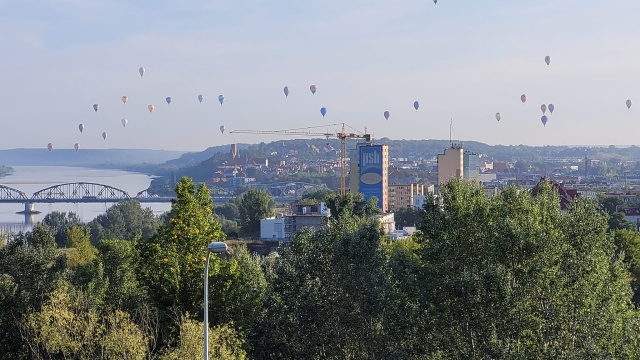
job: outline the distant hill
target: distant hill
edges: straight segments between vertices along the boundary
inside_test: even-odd
[[[17,166],[89,166],[93,167],[100,166],[129,166],[147,164],[157,165],[179,157],[185,153],[180,151],[153,150],[139,149],[82,149],[79,151],[68,149],[62,149],[50,151],[46,149],[9,149],[7,150],[0,150],[0,165]]]

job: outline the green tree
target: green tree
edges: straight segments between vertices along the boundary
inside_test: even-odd
[[[203,323],[195,321],[187,317],[182,317],[179,326],[179,337],[176,346],[165,351],[159,358],[161,360],[197,360],[202,358],[204,350],[203,327]],[[226,360],[243,360],[247,358],[245,350],[243,349],[244,341],[231,326],[223,325],[209,329],[209,357],[213,359]]]
[[[139,260],[137,252],[132,242],[125,240],[102,240],[98,245],[98,257],[104,268],[104,275],[108,281],[108,287],[105,300],[106,304],[118,309],[123,309],[132,311],[146,299],[146,295],[136,276],[135,267]]]
[[[391,284],[385,264],[385,253],[381,242],[383,235],[380,225],[373,219],[360,219],[346,213],[315,232],[307,229],[295,234],[289,249],[282,249],[279,257],[273,259],[268,267],[267,274],[269,286],[266,309],[257,327],[252,347],[256,358],[385,358],[387,346],[383,322],[386,312],[386,294]]]
[[[66,244],[66,232],[69,227],[82,225],[82,222],[80,218],[76,213],[72,212],[67,213],[65,212],[54,211],[44,216],[42,223],[46,225],[54,232],[55,240],[59,247],[64,247]]]
[[[343,195],[338,193],[334,193],[326,198],[327,207],[330,209],[331,215],[333,217],[339,218],[343,213],[349,213],[359,217],[368,217],[381,213],[381,209],[377,208],[377,199],[374,197],[369,199],[369,201],[365,201],[363,193],[354,193],[348,192]]]
[[[220,224],[215,221],[212,211],[212,200],[208,190],[204,184],[196,188],[196,184],[190,179],[185,177],[176,186],[176,199],[172,199],[172,207],[168,224],[160,227],[156,235],[147,240],[136,243],[140,256],[138,270],[139,278],[148,289],[152,299],[162,309],[178,308],[180,312],[197,313],[201,309],[204,263],[207,247],[210,242],[224,240],[224,234],[221,230]],[[218,259],[214,255],[213,260],[214,266]]]
[[[396,225],[396,228],[401,228],[415,226],[419,225],[422,219],[422,209],[412,206],[404,207],[394,211],[394,217]]]
[[[91,231],[91,237],[94,244],[96,244],[103,239],[113,239],[134,240],[140,238],[147,239],[155,234],[160,224],[159,220],[153,213],[152,208],[143,208],[138,200],[126,200],[118,203],[110,207],[105,214],[101,214],[92,221],[87,224]]]
[[[633,300],[636,306],[640,306],[640,233],[633,231],[624,229],[622,230],[618,230],[613,233],[613,238],[618,252],[624,253],[624,261],[629,265],[632,278],[631,281],[631,286],[633,290]]]
[[[238,205],[240,216],[242,229],[245,234],[257,234],[260,230],[260,220],[269,217],[273,215],[272,200],[268,193],[264,190],[260,189],[251,189],[241,196]]]
[[[434,325],[431,335],[438,349],[448,358],[636,358],[640,348],[637,334],[638,316],[632,304],[627,270],[622,260],[616,256],[613,242],[606,235],[606,216],[595,203],[582,199],[575,200],[563,214],[560,210],[559,199],[549,184],[543,184],[535,195],[509,188],[493,199],[487,199],[480,188],[455,180],[441,187],[440,203],[426,202],[421,242],[426,270],[425,283]]]
[[[55,250],[55,243],[50,233],[47,241],[31,241],[31,246],[25,235],[21,234],[15,235],[6,246],[0,248],[0,353],[7,359],[13,359],[28,358],[29,351],[27,345],[21,337],[21,329],[23,328],[25,315],[40,310],[45,297],[54,287],[54,283],[65,271],[65,258]]]

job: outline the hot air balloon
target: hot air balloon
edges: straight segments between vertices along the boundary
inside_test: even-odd
[[[218,98],[219,101],[221,105],[222,105],[225,99],[223,95],[219,95]]]
[[[53,144],[52,143],[48,143],[47,148],[49,151],[52,151],[53,148]]]
[[[383,114],[386,120],[388,120],[390,115],[389,111],[385,111]]]
[[[93,108],[95,112],[97,112],[99,108],[99,106],[97,103],[93,105]]]
[[[414,101],[413,105],[415,110],[417,111],[419,107],[419,103],[418,101]]]
[[[550,110],[550,114],[553,114],[554,108],[555,110],[554,104],[549,104],[548,107],[549,112]]]
[[[81,133],[83,133],[84,127],[84,126],[82,123],[78,125],[78,128]]]
[[[436,3],[437,5],[437,0],[433,0],[435,5]]]
[[[541,122],[542,122],[545,127],[548,120],[547,116],[545,115],[544,114],[541,118]]]
[[[102,137],[105,141],[107,137],[107,133],[105,132],[102,133]]]
[[[139,69],[139,73],[141,77],[144,75],[145,71],[144,67],[140,67]]]
[[[497,112],[495,115],[496,120],[499,122],[501,120],[501,116],[502,117],[500,112]]]
[[[125,118],[124,117],[121,121],[123,127],[127,127],[126,126],[128,122],[129,121]]]
[[[167,104],[170,104],[172,100],[171,97],[166,97],[165,102],[166,100]]]
[[[626,101],[626,105],[629,110],[632,104],[632,101],[629,99],[627,100]]]
[[[311,91],[314,96],[317,90],[317,86],[315,85],[311,85],[310,87],[310,91]]]
[[[126,96],[122,96],[121,101],[122,99],[123,104],[127,104],[126,103],[128,100],[128,96],[124,95]]]
[[[220,126],[220,128],[219,128],[222,134],[223,134],[225,130],[225,126],[223,125],[224,126]]]
[[[288,86],[285,86],[283,90],[283,91],[285,95],[285,97],[288,97],[289,93],[289,89]]]
[[[327,112],[326,108],[324,107],[323,106],[320,110],[321,115],[322,115],[324,118]]]
[[[520,98],[520,99],[523,104],[525,103],[527,99],[526,94],[522,94]]]
[[[148,104],[148,110],[150,113],[153,112],[154,108],[154,105],[150,104],[149,106]]]
[[[543,114],[545,114],[547,109],[547,106],[544,104],[543,103],[540,107],[541,110]]]
[[[74,148],[77,152],[79,149],[79,144],[77,143],[74,144]]]
[[[199,94],[198,97],[199,102],[201,103],[203,99],[203,95],[201,94]]]
[[[545,57],[545,62],[548,66],[550,63],[550,56],[548,55],[546,56]]]

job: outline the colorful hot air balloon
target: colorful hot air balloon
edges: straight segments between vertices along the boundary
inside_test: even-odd
[[[320,110],[320,112],[323,117],[324,118],[327,112],[326,108],[324,107],[323,106]]]
[[[127,127],[126,126],[128,122],[129,121],[125,118],[124,117],[121,121],[123,127]]]
[[[126,96],[122,96],[121,99],[124,105],[125,104],[126,104],[128,100],[128,96],[124,95]]]
[[[388,120],[390,115],[389,111],[384,111],[383,116],[384,114],[385,119]]]
[[[49,151],[52,151],[53,147],[52,143],[48,143],[47,148]]]
[[[547,116],[545,115],[544,114],[541,118],[541,122],[542,122],[545,127],[548,120]]]
[[[93,104],[93,108],[95,112],[97,112],[99,108],[99,105],[96,103],[97,104]]]
[[[221,105],[222,105],[225,99],[226,98],[222,95],[219,95],[218,98],[219,101]]]
[[[283,90],[283,91],[285,95],[285,97],[288,97],[289,93],[289,89],[288,86],[285,86]]]
[[[548,55],[546,56],[545,57],[545,62],[548,66],[550,63],[550,56]]]
[[[79,149],[79,144],[77,143],[74,144],[74,148],[77,152]]]
[[[501,116],[502,117],[500,112],[497,112],[495,115],[496,120],[499,122],[501,120]]]
[[[102,137],[105,141],[107,137],[107,133],[105,132],[102,133]]]
[[[526,102],[527,98],[526,94],[522,94],[520,98],[521,102],[524,104]]]
[[[201,103],[203,99],[203,95],[201,94],[199,94],[198,97],[199,102]]]
[[[222,134],[223,134],[225,130],[225,126],[223,125],[224,126],[220,126],[220,128],[219,128]]]
[[[148,104],[148,110],[150,113],[153,112],[154,108],[154,105],[150,104],[149,106]]]
[[[417,111],[419,107],[419,103],[418,101],[414,101],[413,105],[415,110]]]
[[[310,91],[311,91],[314,96],[317,90],[317,86],[315,85],[311,85],[310,87]]]
[[[632,104],[632,101],[629,99],[627,100],[626,101],[626,105],[629,110]]]
[[[547,106],[544,104],[543,103],[540,107],[541,110],[543,114],[545,114],[547,110]]]
[[[78,125],[78,128],[81,133],[83,133],[84,127],[84,126],[82,123]]]
[[[167,104],[170,104],[172,100],[171,97],[166,97],[165,102],[166,100]]]
[[[553,114],[554,108],[555,110],[554,104],[549,104],[548,107],[549,112],[550,110],[550,114]]]
[[[144,75],[145,71],[144,67],[140,67],[139,69],[139,73],[141,77]]]

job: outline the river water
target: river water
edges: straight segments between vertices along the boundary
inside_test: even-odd
[[[34,192],[53,186],[66,183],[87,182],[108,185],[125,191],[133,198],[138,192],[148,188],[152,178],[144,174],[117,170],[74,167],[46,166],[12,166],[15,171],[12,175],[0,178],[0,184],[22,191],[30,198]],[[89,222],[99,215],[104,213],[114,203],[59,203],[51,204],[35,203],[36,210],[43,212],[35,215],[30,219],[16,212],[24,210],[24,204],[0,204],[0,230],[22,230],[30,228],[29,221],[41,221],[45,215],[53,211],[68,212],[74,212],[85,222]],[[151,208],[155,214],[161,214],[170,210],[170,203],[143,203],[142,206]]]

